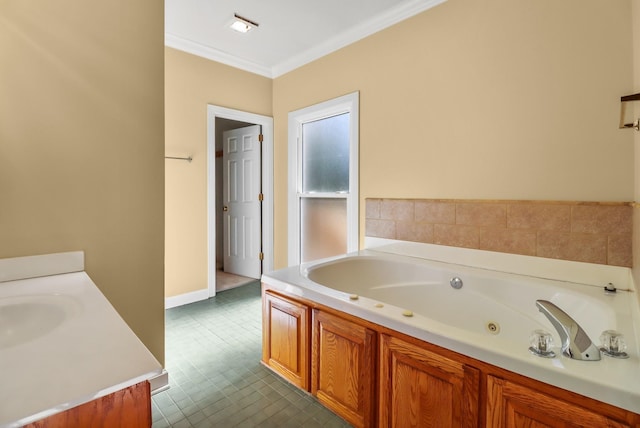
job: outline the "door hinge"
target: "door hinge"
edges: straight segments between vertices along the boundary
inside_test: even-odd
[[[261,142],[262,143],[264,139],[264,138],[263,134],[259,134],[258,138],[259,142]]]
[[[261,192],[258,196],[258,200],[261,201],[265,200],[264,199],[264,194],[262,193]]]
[[[259,254],[259,258],[262,262],[264,259],[264,254],[265,253],[261,252]]]

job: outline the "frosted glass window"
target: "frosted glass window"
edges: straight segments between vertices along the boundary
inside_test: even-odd
[[[288,116],[288,197],[288,261],[291,266],[302,263],[358,250],[358,140],[359,94],[355,92],[291,112]]]
[[[349,120],[349,112],[340,115],[324,118],[316,121],[304,123],[302,127],[302,192],[306,193],[317,192],[347,192],[349,188],[349,151],[350,147]]]
[[[301,262],[306,262],[318,259],[346,253],[347,249],[347,200],[343,198],[302,198],[301,203]]]

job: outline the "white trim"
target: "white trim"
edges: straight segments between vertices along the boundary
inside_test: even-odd
[[[204,300],[210,298],[208,288],[199,290],[165,298],[165,309],[168,309]]]
[[[199,43],[165,32],[165,46],[173,48],[250,72],[270,78],[276,78],[293,70],[387,28],[395,24],[443,3],[448,0],[414,0],[402,2],[399,6],[390,9],[386,12],[341,33],[313,47],[279,63],[271,65],[256,63]]]
[[[208,234],[208,283],[209,297],[215,295],[216,254],[215,249],[216,238],[215,233],[216,226],[215,209],[215,118],[222,118],[250,123],[262,126],[263,141],[262,160],[262,185],[264,198],[262,208],[262,238],[264,258],[263,263],[263,274],[274,270],[274,169],[273,165],[274,159],[274,131],[273,118],[266,116],[250,113],[209,104],[207,108],[207,157],[208,161],[207,170],[207,212]]]
[[[395,24],[436,6],[447,0],[415,0],[403,2],[400,6],[391,9],[386,12],[345,31],[305,51],[286,60],[274,65],[271,70],[274,78],[280,76],[329,54],[378,32]]]
[[[349,191],[346,196],[347,202],[347,252],[352,252],[358,250],[359,221],[359,91],[301,109],[289,113],[288,120],[288,266],[300,265],[300,239],[299,194],[301,186],[300,170],[301,156],[299,148],[302,124],[308,122],[344,113],[350,113],[350,154],[349,177]],[[343,195],[332,195],[339,197]]]
[[[205,45],[167,33],[165,33],[165,46],[169,47],[198,56],[253,73],[270,78],[274,78],[271,68],[265,65],[255,63]]]
[[[84,251],[74,251],[72,252],[54,253],[48,254],[0,259],[0,283],[4,282],[32,278],[84,271]]]
[[[165,390],[169,389],[169,375],[166,369],[163,369],[161,373],[149,379],[150,387],[151,391],[151,395],[154,395]]]

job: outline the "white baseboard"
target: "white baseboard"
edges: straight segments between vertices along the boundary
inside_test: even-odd
[[[152,396],[153,395],[159,392],[161,392],[169,388],[168,372],[164,368],[162,373],[150,379],[149,379],[151,391]]]
[[[167,309],[192,303],[199,301],[209,299],[209,293],[208,289],[203,289],[175,296],[167,297],[165,299],[165,309]]]

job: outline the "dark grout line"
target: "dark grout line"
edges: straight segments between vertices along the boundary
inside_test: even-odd
[[[261,305],[260,282],[256,280],[245,285],[218,292],[214,297],[207,300],[167,310],[165,319],[166,339],[166,364],[169,375],[170,389],[152,396],[152,416],[154,428],[255,427],[350,427],[348,423],[318,403],[314,397],[298,390],[261,365]]]

